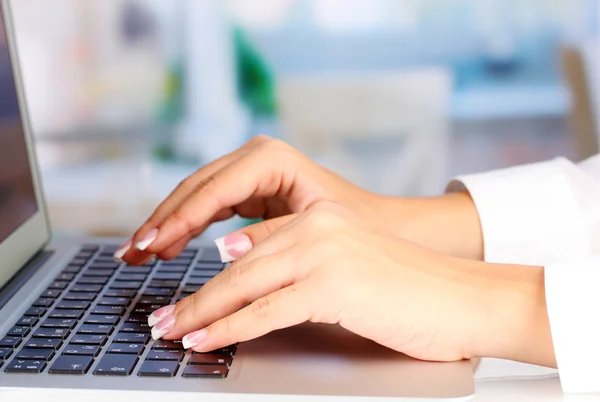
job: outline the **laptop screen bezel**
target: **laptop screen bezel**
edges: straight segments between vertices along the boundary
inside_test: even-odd
[[[22,77],[18,55],[17,43],[15,34],[13,13],[10,0],[1,0],[7,42],[21,116],[29,162],[32,174],[37,211],[8,237],[0,243],[0,289],[41,249],[47,244],[51,236],[51,232],[41,185],[35,152],[29,113],[26,102]]]

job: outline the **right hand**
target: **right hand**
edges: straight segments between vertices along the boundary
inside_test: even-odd
[[[183,181],[136,232],[128,246],[133,245],[121,258],[131,265],[141,264],[153,255],[166,260],[176,257],[191,239],[199,235],[212,223],[228,219],[236,215],[247,218],[265,218],[257,227],[268,234],[289,222],[316,202],[329,201],[342,205],[362,217],[418,244],[461,257],[479,258],[481,238],[477,213],[468,194],[462,193],[433,198],[413,199],[381,196],[360,188],[320,165],[282,141],[259,135],[239,149],[203,167]]]

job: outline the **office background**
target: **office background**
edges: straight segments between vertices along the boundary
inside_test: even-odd
[[[447,180],[455,175],[544,160],[561,155],[578,161],[597,149],[600,121],[600,66],[595,64],[600,56],[600,4],[595,0],[180,0],[22,0],[14,1],[17,35],[29,107],[52,221],[59,234],[129,235],[178,182],[201,165],[230,151],[260,132],[284,139],[361,186],[387,194],[418,196],[441,193]],[[214,227],[207,235],[216,236],[245,223],[237,220]]]

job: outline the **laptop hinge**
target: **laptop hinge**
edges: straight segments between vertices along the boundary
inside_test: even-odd
[[[4,307],[8,302],[21,288],[43,265],[52,255],[55,252],[48,250],[42,250],[34,255],[0,290],[0,309]]]

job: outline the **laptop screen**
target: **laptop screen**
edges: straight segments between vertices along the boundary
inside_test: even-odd
[[[8,236],[34,215],[38,208],[35,195],[32,174],[29,162],[17,93],[7,42],[3,11],[0,8],[0,242],[4,241]]]

